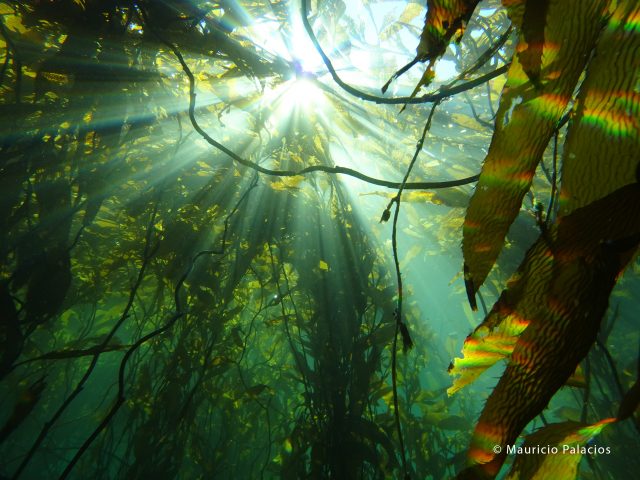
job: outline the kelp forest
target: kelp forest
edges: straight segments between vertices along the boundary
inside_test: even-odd
[[[0,479],[522,479],[632,479],[640,470],[640,276],[640,3],[634,0],[218,0],[0,0]]]

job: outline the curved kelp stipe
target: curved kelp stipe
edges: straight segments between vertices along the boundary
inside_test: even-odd
[[[466,280],[470,291],[476,292],[484,281],[502,248],[507,231],[519,212],[523,197],[529,189],[536,168],[567,106],[600,32],[609,2],[602,0],[587,2],[568,0],[560,2],[552,2],[547,8],[546,23],[537,19],[529,20],[524,10],[519,43],[510,68],[507,81],[503,90],[496,118],[495,130],[479,181],[468,208],[463,229],[463,248],[464,260],[468,273]],[[525,54],[531,47],[526,40],[531,37],[544,39],[541,55]],[[514,6],[509,12],[515,17],[518,10]],[[530,81],[531,75],[536,77],[535,84]],[[536,28],[545,30],[533,33]]]
[[[552,396],[569,378],[595,341],[601,320],[608,306],[608,298],[618,276],[636,253],[640,242],[640,216],[627,213],[640,211],[640,184],[634,182],[562,218],[537,240],[527,254],[523,263],[485,321],[464,344],[465,362],[456,364],[452,373],[478,376],[473,369],[483,361],[483,351],[499,350],[500,331],[510,334],[512,339],[524,325],[513,347],[505,372],[489,397],[475,429],[468,455],[469,466],[458,478],[493,478],[499,471],[507,455],[506,445],[512,445],[524,427],[545,408]],[[494,453],[494,445],[500,445],[502,452]],[[470,373],[465,370],[465,363],[473,368]]]

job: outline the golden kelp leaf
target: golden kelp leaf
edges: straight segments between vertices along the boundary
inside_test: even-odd
[[[449,370],[450,375],[457,377],[447,392],[450,396],[476,379],[480,374],[500,360],[510,357],[519,336],[530,323],[531,312],[529,306],[537,307],[537,302],[543,301],[543,286],[550,280],[552,272],[551,257],[545,242],[538,241],[530,249],[520,267],[508,282],[507,286],[485,319],[465,341],[463,348],[463,358],[456,358]],[[523,305],[520,299],[528,292],[531,302]]]
[[[423,86],[428,86],[432,82],[435,77],[435,71],[432,63],[429,63],[425,71],[416,85],[409,98],[414,98]]]
[[[455,208],[465,208],[469,202],[470,196],[466,189],[458,187],[452,187],[448,188],[444,188],[433,191],[427,191],[415,190],[402,193],[402,203],[427,202],[437,205],[443,205]],[[374,192],[362,193],[359,196],[374,195],[386,198],[394,198],[398,193],[392,192],[372,191]]]
[[[295,176],[287,177],[282,177],[275,181],[269,183],[270,187],[274,190],[280,191],[293,190],[299,190],[299,184],[304,180],[304,176],[300,175]]]
[[[545,408],[552,396],[567,380],[587,353],[595,339],[608,304],[608,298],[619,274],[636,253],[640,242],[640,215],[628,215],[640,211],[640,183],[634,183],[617,190],[611,194],[562,218],[538,239],[527,255],[514,279],[509,301],[504,301],[519,317],[527,320],[529,324],[520,335],[513,349],[506,369],[487,401],[475,429],[468,455],[470,466],[460,478],[493,478],[499,471],[506,457],[506,446],[513,444],[524,427]],[[495,454],[494,445],[502,447],[502,453]],[[524,272],[527,278],[520,277]]]
[[[409,23],[416,17],[421,13],[424,7],[421,3],[416,1],[414,2],[408,2],[405,8],[399,18],[399,22],[405,23]]]
[[[427,0],[427,13],[425,19],[425,23],[417,50],[417,57],[421,62],[428,61],[433,62],[444,53],[453,36],[461,37],[472,14],[479,0]]]
[[[401,262],[400,265],[402,271],[416,256],[422,252],[424,248],[422,244],[415,244],[408,250]]]
[[[398,19],[398,21],[393,23],[384,29],[380,35],[380,40],[385,40],[401,30],[402,26],[408,24],[424,10],[424,6],[419,3],[409,2]]]
[[[520,210],[523,196],[529,190],[534,173],[558,121],[565,109],[600,31],[603,12],[608,4],[606,0],[587,2],[579,0],[567,0],[550,4],[546,22],[544,55],[540,79],[541,88],[536,88],[529,82],[523,66],[516,55],[513,59],[497,113],[495,130],[489,152],[484,162],[480,178],[468,208],[463,231],[463,249],[464,259],[469,271],[471,290],[475,292],[484,281],[502,247],[507,231]]]
[[[627,0],[619,4],[598,41],[597,52],[589,64],[586,78],[581,86],[570,128],[563,150],[562,186],[560,196],[560,214],[565,215],[577,208],[588,204],[633,181],[637,162],[637,153],[640,143],[640,93],[637,89],[640,69],[640,32],[637,27],[640,16],[640,3]]]
[[[95,220],[93,223],[98,226],[102,228],[118,228],[121,226],[116,222],[111,220],[105,219],[98,219],[100,220]]]
[[[448,395],[452,395],[465,386],[474,381],[486,370],[499,361],[510,356],[516,343],[518,335],[525,329],[528,323],[514,315],[506,316],[506,321],[501,322],[497,330],[491,331],[483,324],[466,339],[463,348],[463,358],[455,358],[449,369],[449,374],[455,378],[451,387],[447,391]]]
[[[583,454],[597,452],[597,446],[586,447],[585,444],[601,432],[605,426],[616,421],[616,418],[608,418],[591,425],[574,422],[565,422],[548,425],[527,436],[525,441],[520,450],[507,477],[508,480],[531,480],[560,479],[567,480],[576,478],[578,466]],[[540,451],[541,445],[545,450]]]
[[[431,200],[435,194],[435,192],[417,190],[411,190],[413,191],[404,192],[402,196],[402,202],[418,202],[431,201]],[[391,199],[397,197],[397,192],[372,191],[367,193],[361,193],[360,196],[373,195]]]
[[[426,201],[431,202],[436,192],[414,190],[416,191],[410,191],[402,194],[402,202],[422,202]],[[391,197],[397,196],[394,192]]]
[[[440,189],[434,192],[431,202],[435,204],[440,204],[454,208],[466,208],[469,202],[471,196],[470,192],[463,188],[459,187]]]
[[[390,83],[408,70],[418,62],[428,62],[426,69],[411,95],[412,99],[417,93],[421,87],[430,83],[436,75],[433,69],[436,60],[443,55],[455,34],[457,40],[461,39],[467,24],[479,0],[427,0],[427,12],[424,25],[414,59],[396,72],[382,88],[382,93],[385,93]]]
[[[502,0],[502,4],[507,10],[508,15],[513,25],[519,28],[523,22],[523,18],[527,0]]]
[[[55,72],[48,72],[39,72],[39,75],[50,82],[59,84],[60,85],[67,85],[70,81],[69,75],[63,73]]]
[[[320,260],[318,264],[318,268],[322,271],[327,271],[329,270],[329,266],[328,263],[322,260]]]

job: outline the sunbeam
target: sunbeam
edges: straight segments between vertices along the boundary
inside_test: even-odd
[[[640,234],[638,75],[640,68],[639,5],[635,0],[568,0],[560,2],[345,0],[194,1],[71,0],[0,2],[0,479],[354,479],[521,478],[547,471],[559,478],[636,478],[640,465],[635,417],[639,400],[637,374],[638,249]],[[568,455],[521,455],[534,442],[573,449]]]

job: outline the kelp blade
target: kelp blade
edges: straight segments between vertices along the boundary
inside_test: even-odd
[[[577,208],[584,206],[633,181],[637,166],[637,152],[640,139],[640,93],[637,88],[640,77],[640,3],[632,0],[618,3],[598,41],[597,52],[591,60],[577,99],[574,113],[563,149],[562,166],[562,187],[560,193],[560,214],[565,215]]]
[[[462,35],[467,24],[479,0],[427,0],[427,12],[424,26],[417,51],[417,58],[421,61],[434,61],[443,54],[454,35]]]
[[[481,286],[500,252],[508,229],[519,212],[523,197],[529,189],[536,168],[565,109],[597,39],[608,2],[604,1],[583,2],[578,0],[567,0],[549,5],[544,33],[544,42],[539,87],[531,83],[519,56],[515,55],[502,94],[496,118],[495,131],[477,186],[468,208],[463,229],[463,256],[475,292]],[[522,35],[517,49],[522,49],[525,41]]]
[[[640,238],[640,216],[627,214],[631,211],[640,211],[640,185],[636,183],[626,186],[562,219],[545,235],[541,235],[525,259],[531,266],[522,265],[520,272],[527,272],[530,279],[519,279],[529,285],[515,294],[513,311],[530,322],[517,341],[504,374],[489,397],[475,429],[468,455],[470,466],[459,478],[493,478],[499,471],[506,457],[506,445],[512,445],[525,425],[544,409],[553,395],[570,377],[595,340],[602,317],[608,305],[608,298],[618,276],[636,252]],[[537,272],[549,268],[553,272],[549,281],[541,282]],[[496,454],[493,449],[496,444],[502,447],[502,453]]]
[[[576,478],[579,464],[585,444],[594,438],[608,425],[616,421],[616,418],[608,418],[591,425],[574,422],[566,422],[548,425],[527,436],[522,448],[524,452],[528,449],[534,453],[523,453],[517,456],[506,480],[516,480],[571,479]],[[546,447],[544,452],[536,453],[535,449],[541,446]]]
[[[450,396],[460,389],[471,383],[490,367],[502,359],[509,358],[517,342],[518,337],[529,325],[533,312],[528,311],[530,305],[538,305],[543,296],[542,287],[550,280],[552,271],[549,252],[545,243],[539,241],[530,249],[520,267],[509,281],[507,286],[483,322],[465,340],[462,352],[464,358],[455,358],[448,373],[455,378],[453,384],[447,391]],[[527,291],[533,297],[530,303],[522,304],[521,300]]]

